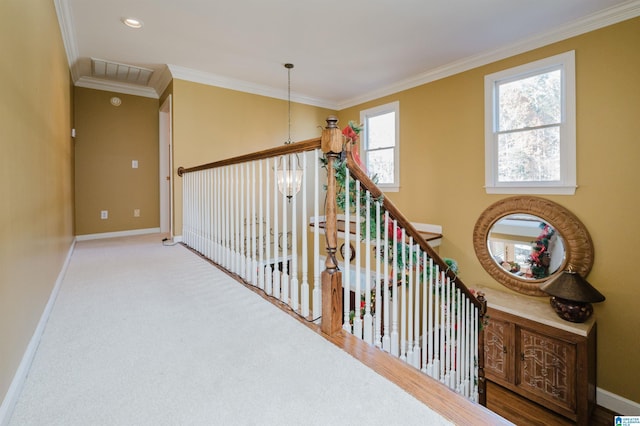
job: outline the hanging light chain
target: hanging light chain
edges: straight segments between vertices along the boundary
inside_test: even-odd
[[[290,144],[291,142],[291,70],[294,66],[293,64],[289,63],[285,63],[284,65],[286,69],[287,67],[288,73],[288,139],[286,143],[286,144]]]

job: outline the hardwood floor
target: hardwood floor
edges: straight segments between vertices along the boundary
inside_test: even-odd
[[[487,407],[491,410],[519,426],[557,426],[574,425],[575,423],[561,416],[506,389],[487,380]],[[594,411],[590,420],[589,425],[594,426],[610,426],[614,424],[613,419],[615,413],[598,406]]]

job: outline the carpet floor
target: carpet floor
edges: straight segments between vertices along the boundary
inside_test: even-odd
[[[450,423],[394,384],[383,378],[279,309],[180,245],[162,246],[160,234],[77,242],[28,376],[9,423],[13,426],[36,425],[309,425],[442,425]]]

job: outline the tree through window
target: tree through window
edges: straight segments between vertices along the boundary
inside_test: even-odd
[[[575,97],[573,69],[573,51],[558,56],[494,74],[485,77],[485,86],[487,117],[486,156],[486,182],[487,192],[512,193],[573,193],[575,189]]]

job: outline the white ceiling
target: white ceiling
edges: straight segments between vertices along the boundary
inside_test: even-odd
[[[156,97],[173,77],[287,99],[287,71],[282,64],[290,62],[296,66],[291,72],[292,100],[335,109],[339,109],[430,81],[556,41],[640,15],[640,0],[270,0],[54,0],[75,85]],[[91,76],[91,58],[154,70],[147,86],[105,80]],[[122,25],[122,17],[134,17],[143,21],[144,27],[138,31]]]

